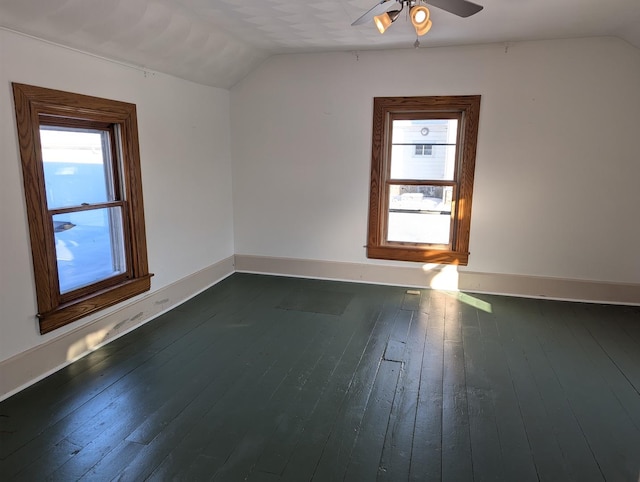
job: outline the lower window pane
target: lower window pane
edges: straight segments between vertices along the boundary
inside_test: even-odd
[[[97,282],[125,272],[126,266],[124,251],[122,220],[121,212],[119,207],[113,207],[54,215],[53,217],[58,273],[61,293],[65,293]]]
[[[387,241],[428,244],[441,244],[448,245],[450,241],[452,194],[453,188],[449,186],[436,186],[424,185],[420,186],[402,185],[390,185],[387,231]]]

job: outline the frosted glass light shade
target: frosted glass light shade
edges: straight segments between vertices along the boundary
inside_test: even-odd
[[[391,25],[392,21],[388,13],[386,11],[385,13],[374,17],[374,22],[380,33],[383,34],[390,25]]]
[[[425,6],[419,5],[412,8],[410,12],[410,16],[412,24],[413,24],[417,34],[420,36],[425,34],[431,29],[432,23],[430,20],[430,12]]]
[[[402,9],[398,10],[391,10],[383,14],[374,17],[374,22],[378,29],[381,34],[385,32],[388,27],[397,19]]]
[[[424,25],[420,27],[416,27],[416,33],[419,37],[424,35],[431,29],[432,25],[432,21],[428,20],[425,25]]]

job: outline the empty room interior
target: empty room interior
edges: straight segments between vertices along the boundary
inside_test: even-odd
[[[59,0],[0,0],[0,471],[3,480],[444,481],[640,481],[640,5],[639,1],[463,0],[320,0],[312,3],[287,0],[130,0],[126,2]]]

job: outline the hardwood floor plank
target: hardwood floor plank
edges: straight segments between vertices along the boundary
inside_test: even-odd
[[[240,403],[248,403],[244,400],[254,401],[261,398],[252,398],[251,388],[262,378],[266,376],[277,361],[276,354],[285,349],[286,344],[295,341],[293,326],[290,321],[281,323],[276,331],[271,332],[270,342],[252,358],[248,366],[240,373],[230,370],[220,383],[211,383],[186,405],[184,409],[165,426],[161,430],[126,468],[121,475],[124,480],[140,480],[150,475],[176,447],[189,451],[193,445],[202,446],[202,442],[209,440],[211,429],[203,418],[222,402],[232,404],[235,396]],[[284,313],[282,320],[291,320]],[[183,443],[186,436],[192,437]],[[191,456],[197,456],[196,452]]]
[[[401,309],[409,311],[418,311],[421,303],[422,290],[418,289],[412,289],[410,290],[406,290],[403,297],[402,305]]]
[[[214,456],[210,456],[206,453],[203,453],[196,457],[196,466],[200,464],[204,466],[203,470],[215,470],[215,463],[221,463],[221,459],[214,463],[211,458]],[[209,451],[217,452],[218,446],[217,439],[212,442],[212,446],[213,448]],[[232,428],[238,433],[235,433],[236,436],[241,436],[243,430],[238,430],[237,426]],[[224,460],[233,453],[229,453],[227,456],[223,457]],[[229,445],[229,439],[227,438],[225,442]],[[190,444],[186,443],[182,444],[186,447]],[[175,454],[173,454],[171,458],[175,458]],[[220,430],[216,430],[217,433]],[[207,452],[207,450],[202,451]]]
[[[640,384],[640,356],[636,353],[629,356],[624,349],[614,338],[617,331],[613,325],[607,329],[598,329],[600,321],[594,318],[592,312],[574,305],[573,310],[575,316],[566,318],[565,322],[581,346],[583,351],[589,354],[589,358],[592,364],[593,375],[601,379],[618,401],[621,408],[635,428],[640,432],[640,391],[633,385],[636,379]]]
[[[85,427],[86,422],[102,412],[104,408],[113,403],[122,403],[128,391],[135,389],[146,376],[156,370],[175,355],[182,352],[182,343],[176,342],[173,346],[154,354],[138,358],[135,354],[127,358],[130,362],[124,366],[123,372],[113,372],[107,387],[101,389],[97,394],[90,390],[90,394],[82,398],[84,402],[55,422],[53,420],[64,414],[67,410],[54,411],[51,424],[48,420],[42,423],[46,428],[40,428],[36,438],[32,438],[6,457],[5,461],[15,466],[26,466],[33,457],[33,453],[38,453],[45,448],[56,444],[70,434]],[[33,437],[34,432],[27,432],[34,423],[27,420],[20,434],[29,434]],[[98,430],[105,425],[101,425],[94,428]],[[15,444],[22,443],[19,439]],[[46,413],[46,409],[42,410]]]
[[[467,307],[463,310],[463,346],[465,379],[469,421],[469,433],[471,445],[473,476],[473,481],[498,480],[505,480],[500,442],[495,410],[493,401],[495,392],[495,388],[489,379],[485,354],[485,345],[482,338],[478,320],[477,310]]]
[[[293,394],[284,396],[291,399],[292,403],[285,410],[279,402],[271,410],[271,415],[267,414],[265,420],[274,419],[276,423],[271,425],[265,446],[255,468],[257,470],[281,473],[304,429],[304,425],[309,417],[309,411],[313,412],[319,398],[324,394],[326,387],[333,375],[338,362],[342,360],[345,348],[344,343],[352,340],[352,328],[347,330],[348,340],[340,337],[340,341],[337,345],[333,343],[335,337],[332,337],[327,347],[318,346],[317,362],[314,366],[309,378],[300,389],[293,390]],[[332,356],[331,346],[335,346],[335,351]],[[349,323],[340,327],[348,327]],[[371,317],[371,312],[365,316]],[[331,374],[328,378],[327,373]]]
[[[284,480],[294,481],[303,480],[311,480],[331,434],[338,426],[337,418],[345,411],[351,394],[350,389],[354,382],[358,367],[367,359],[364,354],[378,346],[380,333],[389,333],[391,329],[392,313],[397,312],[401,298],[396,295],[395,289],[393,297],[385,299],[385,305],[379,306],[381,298],[377,295],[371,300],[376,309],[367,316],[363,331],[357,331],[351,339],[321,396],[315,402],[308,417],[304,422],[302,430],[284,467],[281,472]]]
[[[225,367],[231,364],[240,364],[240,366],[247,366],[254,350],[258,350],[262,343],[267,343],[280,333],[267,333],[273,327],[266,323],[246,321],[247,327],[235,331],[236,336],[230,339],[220,339],[207,350],[201,357],[174,378],[178,384],[169,384],[170,393],[162,398],[163,404],[149,410],[143,422],[131,433],[127,437],[128,441],[145,444],[150,443],[171,420],[213,383],[219,383],[223,384],[227,381],[233,380]],[[238,378],[243,369],[239,369],[240,373],[234,370],[233,374]]]
[[[73,472],[61,472],[61,478],[72,479],[81,476],[84,472],[80,473],[81,468],[87,471],[122,443],[128,449],[130,444],[122,442],[131,437],[132,431],[138,433],[141,426],[148,427],[149,415],[172,394],[179,393],[183,398],[186,393],[190,397],[185,403],[189,402],[194,394],[192,387],[207,386],[213,373],[198,373],[200,366],[215,366],[231,355],[231,353],[224,353],[216,360],[211,358],[211,354],[223,349],[225,341],[232,347],[230,338],[217,339],[203,336],[203,349],[189,354],[190,358],[200,353],[187,363],[180,359],[160,369],[149,380],[136,379],[141,385],[150,384],[157,387],[152,393],[146,392],[134,400],[124,397],[120,397],[106,409],[101,411],[85,426],[70,435],[69,439],[83,446],[82,450],[75,456],[76,460],[69,462]],[[152,430],[157,434],[164,426],[154,417],[155,424]],[[236,344],[240,342],[242,337],[237,331],[232,333],[237,337]],[[131,412],[130,407],[133,402],[137,410]],[[188,380],[190,390],[185,386]],[[134,440],[139,443],[145,440]]]
[[[120,419],[118,423],[110,426],[97,438],[87,443],[66,462],[47,477],[55,480],[62,480],[66,481],[75,480],[79,480],[106,456],[111,453],[129,431],[135,426],[137,422],[132,412],[125,412],[120,414]]]
[[[334,329],[329,345],[325,348],[307,383],[293,395],[294,399],[293,406],[283,413],[277,427],[270,435],[256,465],[255,470],[277,474],[281,474],[286,466],[305,429],[308,422],[315,413],[319,401],[332,386],[332,381],[337,378],[337,372],[349,359],[349,350],[356,346],[353,339],[367,339],[378,310],[377,306],[374,302],[372,306],[362,306],[353,313],[347,313]]]
[[[331,432],[325,442],[320,459],[313,475],[314,479],[321,480],[341,478],[345,472],[350,460],[352,451],[362,424],[365,412],[390,334],[397,319],[399,310],[394,310],[392,316],[387,312],[383,312],[381,323],[377,323],[373,333],[358,363],[343,403],[332,425]]]
[[[16,473],[9,471],[3,471],[3,477],[8,478],[5,480],[20,481],[26,481],[43,480],[43,476],[48,476],[76,455],[82,448],[64,439],[44,452],[35,460]]]
[[[394,341],[403,344],[407,343],[408,334],[410,329],[412,317],[414,312],[403,309],[399,312],[395,323],[392,331],[389,338],[390,341]],[[410,295],[415,297],[416,295]]]
[[[473,366],[477,367],[478,360],[482,360],[479,367],[481,367],[480,380],[484,380],[489,388],[499,445],[499,450],[489,456],[485,455],[485,461],[490,457],[500,457],[500,468],[492,468],[492,472],[499,470],[504,480],[535,481],[539,479],[533,459],[531,446],[526,432],[521,409],[506,354],[501,343],[503,339],[511,340],[511,335],[503,328],[501,333],[500,326],[503,322],[510,323],[511,317],[500,309],[499,298],[488,295],[476,296],[483,304],[484,309],[479,309],[475,312],[482,350],[482,354],[472,347],[469,356],[474,361]],[[476,450],[474,456],[474,469],[479,473],[483,462],[475,463]],[[469,410],[475,410],[475,405],[471,401]],[[473,323],[466,325],[473,327]],[[467,348],[465,344],[465,358]],[[475,445],[479,444],[476,438]]]
[[[382,360],[374,383],[371,395],[368,400],[361,426],[356,439],[346,471],[344,475],[344,480],[374,480],[378,474],[380,461],[393,403],[402,363]]]
[[[444,332],[445,321],[444,294],[436,291],[431,291],[429,300],[425,344],[423,355],[417,404],[416,417],[411,457],[410,480],[421,481],[442,481],[442,430],[444,351]]]
[[[611,317],[609,313],[609,306],[604,305],[599,307],[599,318],[610,320],[618,326],[638,345],[638,349],[640,349],[640,320],[640,306],[620,306]]]
[[[412,312],[410,329],[407,339],[405,355],[389,420],[389,426],[387,430],[380,463],[380,470],[378,474],[379,481],[409,480],[412,451],[416,421],[424,350],[427,326],[427,315],[419,312]]]
[[[502,336],[502,345],[505,352],[514,387],[516,392],[522,417],[538,475],[541,480],[570,480],[571,472],[562,455],[553,424],[546,409],[540,389],[535,382],[535,373],[536,367],[531,366],[529,360],[536,352],[542,351],[536,340],[526,333],[526,322],[514,313],[512,307],[527,301],[503,299],[501,303],[496,303],[496,310],[501,311],[500,326],[500,332]]]
[[[569,402],[605,480],[632,480],[640,470],[640,432],[634,425],[615,394],[593,364],[592,353],[585,351],[583,345],[587,340],[583,339],[584,333],[572,331],[566,321],[575,315],[572,305],[550,302],[540,303],[541,314],[540,325],[545,326],[544,337],[548,357],[552,362],[556,375],[568,398]]]
[[[267,442],[289,413],[296,410],[295,406],[299,401],[300,392],[312,382],[311,378],[322,358],[332,339],[330,334],[335,321],[313,314],[312,323],[320,325],[320,329],[313,338],[309,337],[307,347],[301,346],[292,360],[282,359],[283,373],[281,383],[272,383],[265,379],[264,389],[268,391],[272,385],[277,387],[268,397],[264,396],[262,405],[256,409],[250,407],[239,412],[241,423],[226,424],[220,429],[216,430],[220,437],[230,442],[233,438],[229,434],[238,433],[236,447],[224,465],[217,470],[213,480],[240,480],[245,478],[254,470]],[[244,449],[248,443],[253,450]],[[253,444],[257,440],[263,441],[258,445]]]
[[[462,342],[445,340],[444,351],[443,395],[442,412],[442,481],[473,480],[473,475],[468,404],[466,392],[464,365],[464,358]]]
[[[218,344],[198,357],[171,376],[167,377],[168,382],[164,393],[153,405],[148,405],[138,402],[136,406],[142,413],[143,417],[137,417],[131,425],[123,427],[117,438],[121,442],[112,450],[116,453],[122,453],[129,457],[131,447],[140,447],[151,442],[175,417],[175,413],[180,413],[200,394],[212,384],[222,382],[223,370],[210,368],[204,371],[200,367],[220,367],[224,362],[244,353],[235,353],[233,348],[240,340],[241,336],[238,332],[239,339],[231,344],[229,339],[219,341],[227,341],[227,347],[223,344]],[[97,477],[104,478],[116,475],[109,472],[113,467],[107,464],[98,464],[99,469],[94,468],[91,472]],[[253,343],[248,345],[247,350],[254,346],[262,340],[263,330],[258,330],[259,335]],[[99,437],[108,441],[105,436]]]
[[[502,471],[506,480],[535,481],[539,480],[528,435],[526,431],[519,400],[512,381],[510,368],[502,347],[497,341],[484,341],[486,369],[493,391],[493,404],[496,417],[496,427],[498,434],[502,464]]]
[[[457,299],[449,294],[444,292],[443,302],[445,307],[444,330],[445,337],[444,344],[443,397],[442,406],[442,480],[472,480],[472,464],[468,404],[466,393],[466,388],[462,334],[461,308]]]
[[[576,313],[574,320],[591,333],[594,343],[598,344],[600,348],[608,358],[618,372],[614,375],[619,383],[623,383],[620,377],[626,379],[635,393],[640,395],[640,347],[616,322],[618,315],[617,308],[611,316],[602,317],[600,308],[584,305],[574,306]],[[603,367],[612,373],[614,368],[605,363]],[[640,309],[637,314],[640,320]],[[640,426],[635,418],[636,425]],[[584,347],[591,351],[592,348]],[[640,412],[640,410],[634,410],[634,412]]]
[[[449,293],[445,292],[440,292],[440,301],[444,306],[445,337],[445,341],[457,342],[462,343],[462,326],[460,309],[460,305],[457,299]]]
[[[275,482],[281,480],[281,476],[276,474],[267,472],[263,472],[259,470],[251,472],[251,473],[246,480],[249,482]]]
[[[142,444],[125,442],[118,446],[119,450],[113,450],[109,452],[94,465],[81,477],[77,480],[91,482],[99,480],[113,480],[122,468],[130,463],[144,447]]]
[[[570,478],[574,480],[603,480],[603,475],[600,470],[565,392],[556,375],[553,365],[542,347],[536,327],[543,323],[540,313],[531,307],[520,316],[523,323],[520,330],[522,335],[533,342],[531,346],[535,346],[535,350],[526,350],[524,353],[531,368],[535,383],[540,392],[547,415],[553,429],[553,435],[557,441]]]
[[[50,387],[48,382],[40,385],[44,387],[41,395],[34,397],[31,393],[40,390],[37,383],[24,393],[20,393],[3,403],[3,435],[0,435],[0,458],[5,459],[32,440],[28,437],[38,430],[52,426],[89,401],[115,383],[137,366],[151,358],[167,344],[174,342],[160,337],[147,339],[144,350],[131,348],[122,351],[121,355],[114,361],[108,358],[85,371],[79,376],[73,377],[68,383],[58,387]],[[10,437],[4,436],[10,432]],[[22,402],[26,398],[28,403]],[[28,413],[29,417],[24,416]]]

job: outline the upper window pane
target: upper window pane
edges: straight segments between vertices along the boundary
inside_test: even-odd
[[[456,154],[456,146],[458,123],[458,119],[421,119],[417,120],[393,120],[390,171],[390,179],[425,180],[440,180],[453,181],[455,176]]]
[[[100,130],[41,126],[40,133],[48,209],[52,209],[89,204],[114,201],[114,193],[109,132]]]

